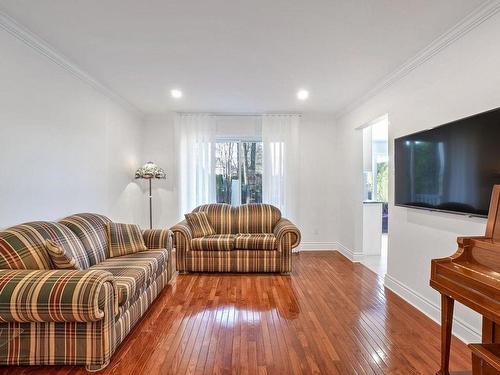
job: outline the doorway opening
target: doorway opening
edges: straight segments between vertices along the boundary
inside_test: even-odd
[[[388,130],[389,122],[388,115],[384,115],[363,127],[363,258],[361,262],[375,272],[382,276],[386,274],[387,262],[388,240],[388,217],[389,213],[388,206],[388,166],[389,161],[388,150]]]

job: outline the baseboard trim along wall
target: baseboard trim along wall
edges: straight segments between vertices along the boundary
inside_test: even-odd
[[[298,247],[293,250],[293,252],[320,251],[337,251],[353,262],[360,262],[363,257],[362,253],[356,252],[344,246],[337,241],[329,242],[306,242],[301,243]]]
[[[337,246],[337,242],[301,242],[301,243],[298,247],[294,249],[295,252],[308,251],[332,251],[336,250]]]
[[[343,255],[350,260],[355,263],[360,262],[363,258],[363,254],[360,252],[353,250],[352,250],[338,242],[336,242],[336,249]]]
[[[386,273],[384,281],[384,286],[399,296],[439,324],[440,324],[440,307],[434,303],[413,290],[404,284],[387,274]],[[479,332],[473,327],[466,322],[455,317],[453,323],[453,334],[465,343],[477,342],[481,342],[481,333]]]

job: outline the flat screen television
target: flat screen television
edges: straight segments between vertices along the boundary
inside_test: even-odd
[[[395,165],[395,205],[466,214],[477,216],[487,216],[493,184],[500,184],[500,108],[462,119],[424,131],[395,139],[394,149]]]

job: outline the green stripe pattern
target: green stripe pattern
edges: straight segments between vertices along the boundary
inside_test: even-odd
[[[174,236],[177,269],[181,272],[276,272],[289,273],[292,269],[292,249],[299,245],[301,237],[299,229],[287,219],[281,217],[281,213],[278,208],[268,204],[251,204],[234,207],[224,204],[210,204],[197,207],[192,212],[205,212],[211,225],[215,230],[217,234],[195,238],[191,227],[185,219],[171,228]]]

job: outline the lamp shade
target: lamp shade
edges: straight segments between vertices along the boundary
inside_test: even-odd
[[[148,162],[145,164],[136,171],[135,176],[136,179],[165,179],[166,177],[164,170],[154,163],[152,162]]]

